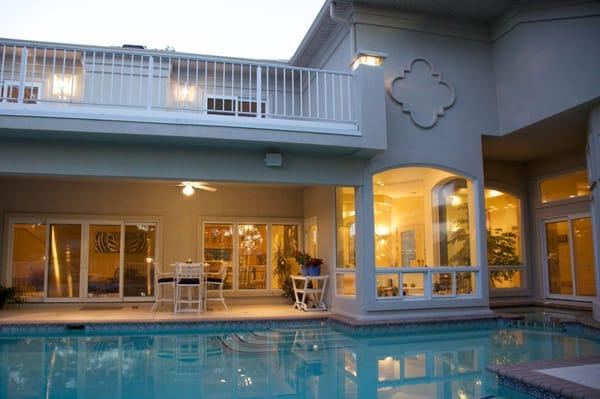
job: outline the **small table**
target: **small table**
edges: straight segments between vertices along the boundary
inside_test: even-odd
[[[291,276],[294,292],[295,301],[294,308],[300,309],[306,311],[323,311],[327,310],[326,305],[323,300],[329,276]],[[314,296],[315,303],[313,307],[309,307],[307,303],[307,298],[309,294]]]

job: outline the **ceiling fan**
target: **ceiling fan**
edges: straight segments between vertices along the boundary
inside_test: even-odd
[[[217,189],[209,185],[205,182],[184,181],[177,185],[182,188],[182,193],[187,196],[193,195],[196,189],[201,190],[210,191],[208,192],[213,192],[217,191]]]

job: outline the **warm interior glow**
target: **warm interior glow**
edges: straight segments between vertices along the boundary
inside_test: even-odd
[[[56,73],[53,77],[52,86],[52,96],[61,99],[69,99],[73,96],[76,86],[76,78],[72,75],[65,75],[65,76]]]

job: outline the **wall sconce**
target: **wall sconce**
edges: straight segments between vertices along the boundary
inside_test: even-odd
[[[67,75],[63,76],[59,74],[55,74],[53,77],[52,86],[52,96],[63,100],[68,99],[72,97],[74,93],[76,86],[76,81],[75,76],[71,75]]]
[[[353,71],[361,65],[374,66],[378,66],[382,65],[387,55],[386,53],[371,51],[362,50],[358,50],[351,63],[352,69]]]

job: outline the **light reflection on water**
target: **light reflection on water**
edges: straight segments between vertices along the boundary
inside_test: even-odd
[[[326,327],[301,328],[247,332],[210,334],[101,336],[80,334],[48,337],[0,338],[0,398],[61,398],[271,398],[375,398],[379,399],[414,398],[479,398],[492,395],[506,397],[507,391],[498,390],[494,376],[484,371],[487,364],[506,364],[529,360],[567,358],[600,354],[600,342],[566,334],[514,329],[486,329],[466,331],[385,334],[357,337]]]

